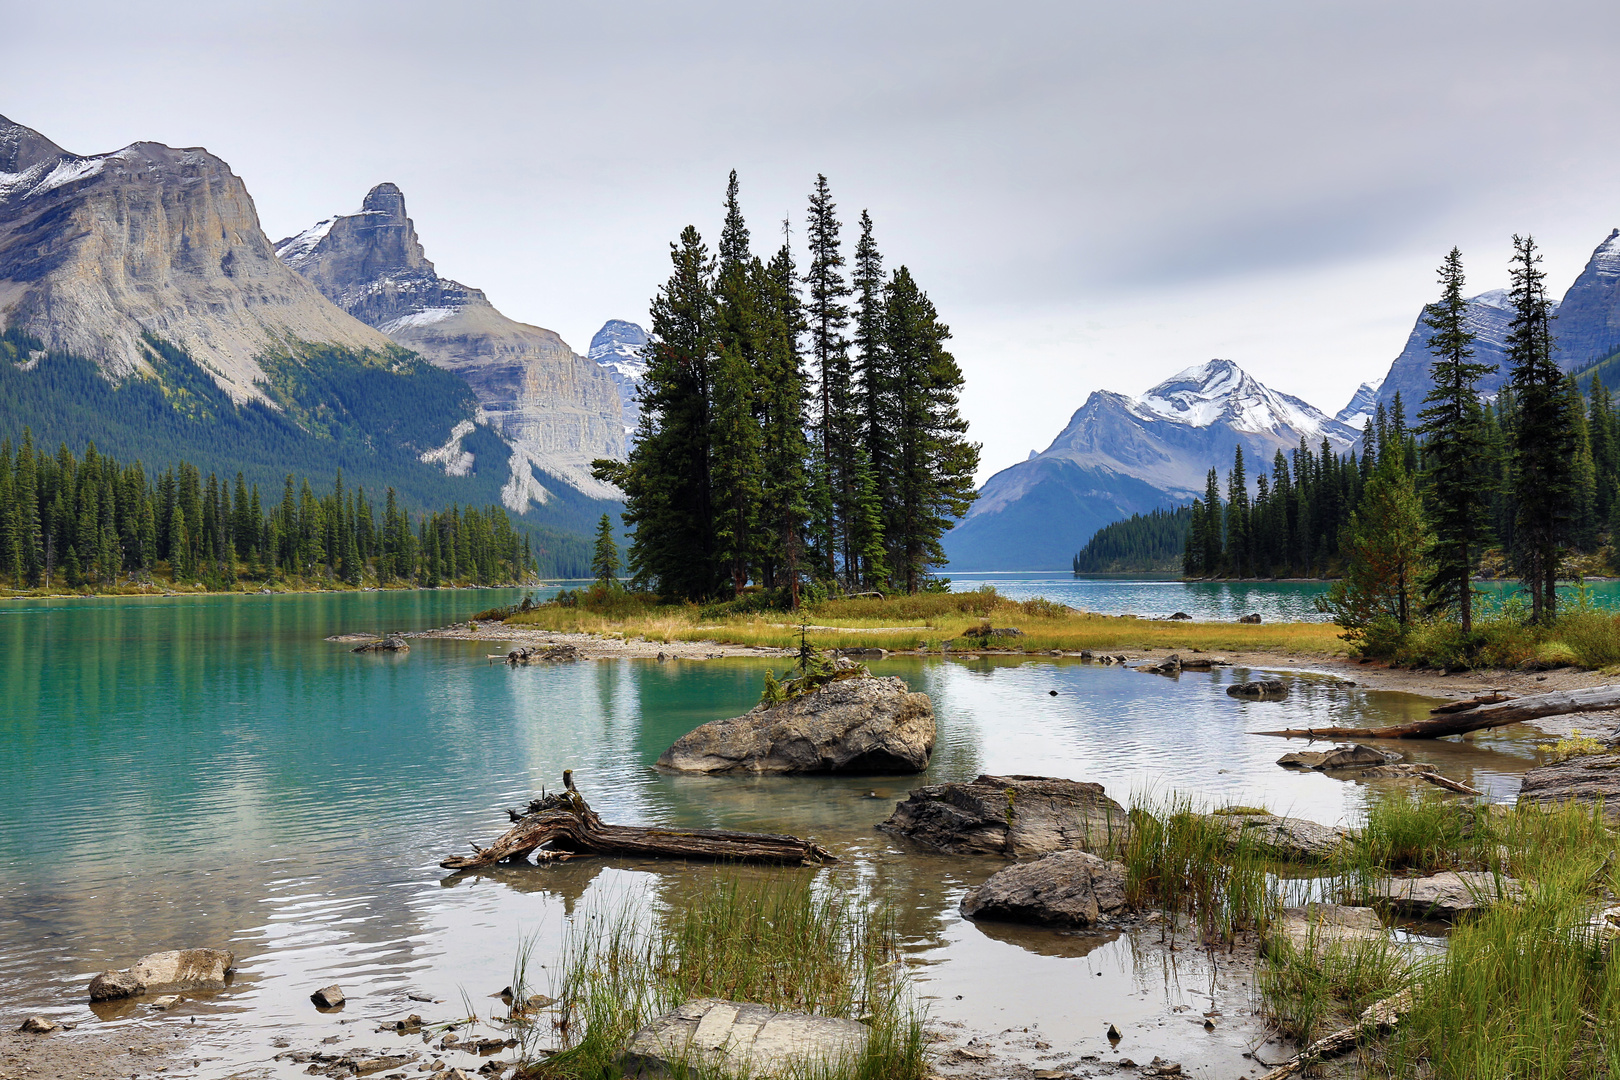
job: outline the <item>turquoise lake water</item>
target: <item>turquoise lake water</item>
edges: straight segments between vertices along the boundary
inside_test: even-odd
[[[487,662],[494,643],[418,639],[406,655],[356,655],[329,634],[440,626],[520,595],[515,592],[449,591],[0,602],[0,996],[14,1012],[40,1011],[96,1025],[151,1026],[194,1017],[206,1051],[191,1076],[297,1076],[303,1068],[271,1062],[276,1038],[374,1040],[372,1020],[455,1010],[507,985],[520,939],[533,933],[540,963],[554,957],[567,918],[631,893],[669,900],[718,872],[714,868],[599,860],[448,876],[437,861],[504,830],[506,814],[570,769],[603,819],[811,834],[842,856],[832,874],[893,902],[935,1018],[992,1029],[1001,1022],[1031,1025],[1086,1052],[1108,1052],[1097,1017],[1135,1032],[1134,1057],[1186,1055],[1188,1038],[1241,1066],[1242,1039],[1164,1024],[1167,1008],[1203,1000],[1196,955],[1179,981],[1142,971],[1129,939],[1105,942],[963,922],[955,911],[962,892],[997,869],[992,862],[928,855],[873,829],[913,785],[991,772],[1054,775],[1101,782],[1122,803],[1146,790],[1256,803],[1326,822],[1354,820],[1372,789],[1274,766],[1284,744],[1245,733],[1268,727],[1380,722],[1423,714],[1432,702],[1295,672],[1287,702],[1242,704],[1223,692],[1242,669],[1167,678],[1055,659],[893,660],[875,666],[932,695],[940,734],[925,777],[737,779],[663,776],[649,766],[674,739],[703,721],[740,714],[756,702],[767,661],[609,661],[515,669]],[[91,1012],[83,1002],[90,976],[161,948],[227,946],[240,957],[234,986],[157,1020],[138,1003]],[[1462,781],[1509,799],[1533,757],[1531,734],[1498,732],[1412,751]],[[307,994],[338,981],[352,1000],[341,1019],[314,1013]],[[442,1008],[411,1003],[410,991],[440,998]]]
[[[1256,582],[1184,582],[1174,578],[1127,578],[1084,576],[1055,572],[948,573],[954,590],[971,590],[988,584],[1015,600],[1042,597],[1082,610],[1114,615],[1125,614],[1162,618],[1181,611],[1200,621],[1233,621],[1246,614],[1257,613],[1266,621],[1317,621],[1329,618],[1316,612],[1314,599],[1327,591],[1328,582],[1304,581]],[[1592,603],[1620,610],[1620,581],[1592,581],[1584,586]],[[1477,582],[1485,611],[1519,590],[1515,582]],[[1574,583],[1559,586],[1561,604],[1575,601],[1579,589]]]

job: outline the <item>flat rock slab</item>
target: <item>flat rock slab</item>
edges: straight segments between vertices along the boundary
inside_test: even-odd
[[[1050,854],[1035,861],[1005,868],[965,895],[960,906],[962,914],[971,918],[1018,922],[1070,928],[1094,927],[1106,916],[1122,912],[1126,907],[1126,869],[1123,864],[1108,861],[1088,852],[1073,850]]]
[[[1376,900],[1405,914],[1432,918],[1449,919],[1481,909],[1501,900],[1518,898],[1523,891],[1519,881],[1484,871],[1447,872],[1424,877],[1387,879],[1374,885],[1373,895]]]
[[[665,771],[705,773],[794,774],[833,773],[876,774],[916,773],[926,768],[936,739],[932,703],[926,694],[912,692],[901,679],[868,677],[841,679],[779,706],[759,706],[743,716],[703,724],[675,742],[655,763]]]
[[[630,1039],[618,1060],[627,1077],[649,1077],[715,1071],[756,1076],[815,1072],[819,1066],[853,1060],[865,1050],[870,1030],[857,1021],[792,1012],[779,1012],[763,1005],[698,998],[651,1022]]]
[[[1388,934],[1376,911],[1369,907],[1353,907],[1324,903],[1311,904],[1285,909],[1269,929],[1266,940],[1268,948],[1284,942],[1301,952],[1312,952],[1363,943],[1387,942]]]
[[[1337,746],[1324,751],[1301,751],[1288,753],[1279,758],[1277,764],[1284,766],[1322,771],[1385,765],[1400,761],[1401,755],[1382,751],[1363,745],[1358,744],[1349,746]]]
[[[150,954],[140,959],[131,968],[120,971],[106,971],[96,976],[89,986],[91,1001],[113,1000],[151,993],[224,988],[227,975],[234,965],[234,954],[226,950],[203,949],[187,949]]]
[[[1101,785],[1057,778],[1021,775],[1003,776],[981,775],[969,783],[945,783],[914,789],[880,827],[952,854],[992,855],[1024,859],[1066,850],[1108,852],[1123,842],[1129,830],[1126,810],[1107,796]]]
[[[1247,700],[1282,700],[1288,696],[1287,684],[1281,680],[1258,680],[1233,684],[1227,688],[1227,695]]]
[[[1234,845],[1242,840],[1269,857],[1292,862],[1323,862],[1329,860],[1349,834],[1344,828],[1328,826],[1302,819],[1288,818],[1266,813],[1262,814],[1220,814],[1214,816],[1227,822]]]
[[[1605,817],[1612,820],[1620,819],[1620,754],[1602,754],[1578,757],[1532,769],[1525,774],[1518,798],[1519,805],[1553,806],[1566,803],[1603,804]]]

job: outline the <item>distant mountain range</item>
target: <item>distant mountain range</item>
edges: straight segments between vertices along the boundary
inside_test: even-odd
[[[965,571],[1068,569],[1076,551],[1101,527],[1133,514],[1186,502],[1203,493],[1208,468],[1230,469],[1237,445],[1242,445],[1251,473],[1270,469],[1275,452],[1296,449],[1302,438],[1316,448],[1325,439],[1337,454],[1349,449],[1361,435],[1356,425],[1328,416],[1301,399],[1267,388],[1230,360],[1213,360],[1181,372],[1136,398],[1108,391],[1093,392],[1047,449],[989,478],[969,513],[944,538],[951,569]]]
[[[1092,393],[1048,449],[992,476],[980,490],[980,498],[944,540],[951,568],[960,571],[1065,569],[1098,529],[1135,514],[1184,504],[1202,493],[1207,469],[1217,467],[1224,479],[1237,444],[1243,445],[1252,480],[1257,468],[1268,469],[1275,449],[1291,450],[1303,435],[1315,448],[1324,437],[1339,454],[1355,445],[1380,404],[1391,408],[1398,393],[1409,423],[1414,423],[1430,386],[1429,330],[1418,316],[1403,348],[1383,378],[1365,382],[1332,419],[1299,399],[1267,389],[1230,361],[1218,360],[1186,370],[1136,398],[1102,391]],[[1613,387],[1620,382],[1620,231],[1616,229],[1600,244],[1555,309],[1559,365],[1585,382],[1598,377]],[[1505,289],[1470,297],[1468,319],[1477,359],[1498,368],[1479,382],[1480,393],[1493,396],[1507,380],[1506,341],[1512,316]]]
[[[161,466],[182,458],[228,474],[240,470],[272,495],[289,471],[324,480],[341,468],[349,481],[377,492],[390,485],[415,507],[498,501],[542,524],[583,533],[619,494],[589,477],[589,460],[624,452],[623,402],[612,372],[571,351],[553,332],[507,320],[478,290],[439,277],[425,256],[397,186],[374,187],[357,214],[336,216],[274,246],[264,234],[245,184],[207,150],[141,142],[107,154],[71,154],[33,130],[0,116],[0,436],[17,440],[27,426],[46,449],[64,441],[79,451],[87,440],[119,458]]]

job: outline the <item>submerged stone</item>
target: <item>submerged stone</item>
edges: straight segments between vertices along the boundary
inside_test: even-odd
[[[234,954],[226,950],[203,949],[186,949],[150,954],[141,958],[130,969],[103,972],[93,979],[88,990],[92,1001],[114,1000],[154,992],[223,988],[234,963]]]
[[[864,1050],[870,1033],[866,1026],[856,1021],[795,1012],[779,1012],[764,1005],[698,998],[655,1020],[632,1035],[617,1063],[627,1077],[710,1074],[772,1076],[836,1072],[840,1062],[851,1064]]]
[[[1288,691],[1286,683],[1279,679],[1268,679],[1233,684],[1227,688],[1227,695],[1248,700],[1280,700],[1287,697]]]
[[[1097,925],[1104,916],[1118,913],[1125,909],[1126,867],[1084,851],[1073,850],[1058,852],[1001,870],[976,889],[969,890],[959,906],[962,914],[971,918],[1021,922],[1060,927],[1083,928]]]
[[[1301,952],[1311,952],[1354,944],[1387,941],[1388,935],[1375,910],[1369,907],[1352,907],[1326,903],[1312,903],[1302,906],[1285,909],[1269,929],[1265,944],[1268,949],[1285,942]]]
[[[1517,899],[1522,893],[1522,885],[1515,879],[1483,871],[1446,872],[1418,878],[1386,879],[1375,886],[1373,894],[1378,901],[1405,914],[1430,918],[1449,919],[1487,907],[1499,901]]]
[[[1107,796],[1101,785],[1057,778],[1021,775],[1003,776],[981,775],[969,783],[944,783],[915,789],[879,827],[953,854],[978,854],[1025,858],[1066,850],[1106,852],[1122,843],[1129,830],[1126,810]]]

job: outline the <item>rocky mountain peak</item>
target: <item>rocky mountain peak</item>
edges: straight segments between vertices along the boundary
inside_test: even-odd
[[[72,156],[38,132],[0,116],[0,174],[16,174],[21,173],[42,162]]]
[[[1335,416],[1335,420],[1359,431],[1364,431],[1367,423],[1375,416],[1379,390],[1383,382],[1381,378],[1362,383],[1354,393],[1348,403]]]
[[[410,224],[406,212],[403,191],[393,182],[384,182],[377,185],[367,194],[362,203],[362,213],[384,214],[393,221]]]
[[[38,336],[50,351],[86,357],[113,379],[152,369],[146,335],[154,335],[184,350],[237,401],[265,398],[262,357],[296,342],[325,343],[358,350],[387,348],[387,339],[341,312],[276,258],[245,186],[225,162],[201,148],[174,148],[157,142],[137,142],[111,153],[78,156],[11,120],[0,120],[0,321]]]
[[[1163,419],[1201,429],[1218,423],[1247,433],[1272,433],[1288,430],[1315,437],[1321,434],[1330,418],[1302,400],[1269,389],[1231,360],[1216,359],[1183,370],[1132,401],[1132,410],[1145,419]]]
[[[382,182],[368,191],[358,212],[329,218],[275,245],[280,258],[346,311],[437,365],[460,374],[472,388],[489,423],[513,444],[512,482],[503,496],[510,508],[522,511],[531,499],[545,501],[550,480],[534,477],[532,466],[594,498],[617,499],[620,493],[590,476],[591,460],[624,456],[622,405],[610,373],[573,352],[553,331],[513,321],[498,311],[481,291],[438,275],[418,236],[399,186]]]
[[[636,323],[616,319],[607,321],[592,339],[588,356],[606,371],[617,387],[623,407],[623,421],[627,437],[633,433],[640,420],[638,389],[648,367],[643,351],[649,339],[645,330]]]

